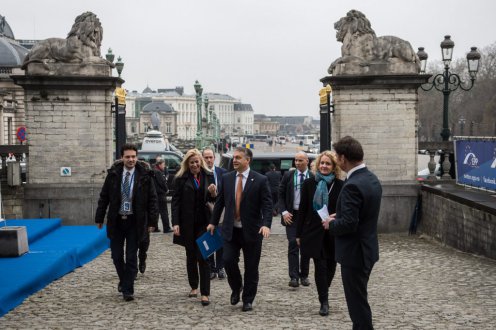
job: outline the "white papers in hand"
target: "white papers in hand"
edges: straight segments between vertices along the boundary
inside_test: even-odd
[[[322,208],[318,210],[317,211],[322,221],[326,221],[326,220],[329,216],[328,210],[326,205],[324,205],[323,208]]]

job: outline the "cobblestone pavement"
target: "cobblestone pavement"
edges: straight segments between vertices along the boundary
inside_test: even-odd
[[[330,292],[330,316],[324,317],[318,316],[319,304],[313,279],[310,287],[289,288],[288,283],[286,250],[287,242],[282,228],[274,221],[274,235],[264,242],[260,270],[259,289],[252,312],[242,313],[240,304],[232,307],[229,303],[230,291],[226,280],[212,280],[211,306],[202,307],[198,298],[188,298],[189,287],[186,276],[184,249],[172,244],[172,234],[153,233],[146,274],[137,276],[135,301],[126,303],[117,292],[117,277],[108,251],[90,263],[61,278],[27,299],[22,304],[0,319],[0,329],[133,329],[187,329],[191,328],[202,329],[271,329],[351,329],[340,276],[339,265]],[[376,329],[496,329],[496,261],[459,252],[418,236],[396,235],[380,235],[381,260],[374,267],[369,284],[369,296]]]

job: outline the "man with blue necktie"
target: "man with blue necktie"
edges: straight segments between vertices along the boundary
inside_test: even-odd
[[[215,154],[212,149],[207,147],[203,150],[202,155],[208,168],[213,172],[214,176],[215,183],[218,193],[222,186],[222,177],[227,171],[223,168],[215,166]],[[211,272],[210,278],[213,279],[216,277],[223,280],[226,276],[224,269],[223,254],[223,248],[220,248],[216,253],[210,256],[208,261],[209,261]],[[222,225],[220,222],[219,226],[220,230]]]
[[[137,147],[132,144],[124,144],[121,149],[121,160],[116,161],[109,171],[100,194],[95,219],[98,228],[102,230],[106,212],[107,214],[107,235],[110,240],[111,255],[119,278],[118,291],[122,293],[125,301],[134,301],[134,281],[138,271],[137,264],[137,252],[139,243],[145,238],[147,234],[156,228],[158,220],[157,196],[153,180],[153,173],[147,164],[137,160]],[[124,253],[124,244],[127,248]]]

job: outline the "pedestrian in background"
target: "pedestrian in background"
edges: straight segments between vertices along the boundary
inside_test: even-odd
[[[336,211],[336,206],[341,189],[343,185],[343,181],[339,179],[341,175],[341,170],[337,164],[336,157],[331,151],[324,151],[316,158],[314,169],[315,173],[315,177],[306,179],[303,184],[301,191],[301,199],[299,207],[299,218],[297,224],[297,241],[300,247],[302,256],[313,259],[315,268],[315,278],[320,306],[319,314],[326,317],[329,313],[328,291],[334,276],[336,268],[334,238],[329,232],[328,227],[324,227],[324,221],[327,217],[322,218],[319,212],[325,211],[327,215],[332,214]]]
[[[288,267],[290,280],[289,287],[298,287],[300,281],[303,286],[309,286],[310,283],[308,279],[310,258],[300,255],[300,248],[297,243],[296,236],[298,219],[300,219],[300,212],[301,190],[305,179],[313,178],[314,174],[308,169],[309,160],[308,156],[305,152],[301,151],[295,154],[295,169],[291,169],[285,173],[279,186],[278,203],[281,214],[281,224],[285,227],[288,244]]]
[[[137,161],[137,147],[132,144],[124,144],[121,149],[121,160],[117,161],[109,170],[100,194],[95,217],[95,221],[99,229],[103,228],[104,219],[107,213],[107,235],[110,240],[111,255],[119,278],[118,291],[122,293],[125,301],[134,301],[134,282],[137,272],[137,252],[139,243],[145,239],[149,232],[157,226],[158,217],[156,192],[153,180],[153,174],[145,162]]]
[[[210,287],[210,267],[207,260],[204,260],[200,251],[196,243],[196,239],[205,233],[211,214],[207,204],[209,202],[215,202],[216,190],[213,173],[208,170],[200,152],[196,149],[192,149],[187,152],[175,177],[174,182],[174,192],[172,198],[172,221],[174,233],[173,243],[185,246],[187,271],[188,279],[191,289],[189,297],[198,297],[198,284],[200,284],[201,300],[203,306],[209,305]]]
[[[166,233],[172,232],[169,222],[169,217],[167,205],[167,193],[169,190],[167,184],[166,165],[165,160],[161,158],[157,158],[155,165],[154,171],[155,177],[155,186],[157,191],[158,203],[158,209],[160,214],[161,220],[163,227],[163,232]]]
[[[336,244],[336,260],[341,264],[341,272],[344,290],[350,317],[353,323],[353,329],[373,329],[371,308],[368,302],[367,286],[372,269],[379,258],[379,250],[377,234],[377,226],[382,195],[382,188],[380,182],[374,173],[368,170],[363,160],[364,154],[361,144],[349,135],[333,144],[339,166],[347,173],[347,179],[342,189],[341,194],[338,200],[336,213],[329,217],[329,225],[330,233],[335,236]]]
[[[213,173],[217,192],[221,189],[222,185],[222,176],[227,172],[225,169],[215,166],[215,155],[214,151],[210,148],[205,148],[202,153],[202,155],[208,169]],[[223,248],[220,248],[213,254],[209,258],[210,270],[211,268],[210,278],[213,279],[217,277],[220,279],[224,279],[226,275],[224,269],[223,252]],[[220,221],[219,226],[220,230],[222,225],[222,221]],[[213,211],[214,202],[211,205]]]
[[[265,175],[268,178],[269,186],[271,193],[273,205],[273,216],[276,216],[278,213],[278,195],[279,187],[281,180],[282,176],[280,171],[276,169],[276,168],[275,164],[271,163],[269,166],[269,171],[267,171]]]

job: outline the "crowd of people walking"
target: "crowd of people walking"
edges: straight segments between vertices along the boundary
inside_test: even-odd
[[[254,155],[250,149],[238,146],[233,153],[233,171],[229,172],[215,166],[215,152],[209,148],[202,150],[192,149],[187,152],[174,179],[171,206],[171,228],[167,206],[167,175],[165,161],[157,158],[154,170],[146,162],[138,161],[138,152],[134,145],[126,144],[122,147],[121,157],[109,170],[101,191],[95,218],[98,228],[102,229],[106,218],[112,258],[119,280],[117,288],[125,301],[134,300],[134,283],[138,272],[145,273],[147,252],[150,244],[150,232],[158,231],[158,218],[160,214],[164,233],[173,232],[173,242],[184,247],[189,290],[184,291],[190,297],[201,296],[200,301],[204,307],[211,303],[210,281],[217,277],[221,279],[226,278],[231,290],[230,305],[236,305],[242,301],[242,312],[251,312],[257,294],[260,274],[259,265],[262,252],[262,241],[270,236],[273,216],[280,215],[288,241],[287,257],[288,263],[289,287],[309,286],[309,263],[312,258],[314,265],[314,279],[320,305],[319,314],[326,317],[329,313],[329,289],[334,278],[337,263],[341,264],[341,276],[353,329],[373,329],[372,314],[367,297],[367,286],[371,271],[378,258],[377,226],[382,190],[379,179],[365,167],[362,145],[349,135],[333,144],[333,151],[322,151],[311,165],[305,152],[296,152],[293,168],[283,174],[272,163],[268,172],[263,175],[249,168]],[[197,242],[202,235],[213,234],[217,230],[221,233],[223,246],[206,258]],[[244,275],[238,267],[242,251],[244,264]]]

